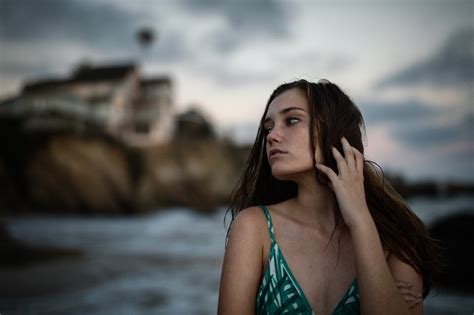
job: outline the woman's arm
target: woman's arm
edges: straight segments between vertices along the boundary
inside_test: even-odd
[[[362,313],[367,314],[422,314],[422,306],[420,305],[410,310],[409,305],[404,299],[401,292],[394,281],[400,280],[412,283],[416,290],[422,287],[421,277],[408,265],[404,266],[394,258],[388,263],[385,258],[378,232],[365,200],[363,169],[364,156],[358,150],[352,147],[346,139],[342,137],[341,141],[344,152],[344,158],[337,149],[333,147],[333,154],[337,164],[339,175],[330,168],[321,164],[315,165],[318,169],[327,175],[330,181],[329,186],[335,193],[342,216],[350,231],[353,243]]]
[[[400,260],[399,258],[394,255],[391,255],[388,260],[388,264],[392,275],[395,280],[395,282],[405,301],[407,303],[412,314],[423,314],[423,281],[422,276],[418,273],[409,265]]]
[[[387,261],[384,256],[379,236],[372,218],[362,226],[351,229],[356,263],[356,269],[360,291],[361,307],[362,314],[423,314],[422,302],[415,305],[410,309],[410,305],[406,298],[410,291],[414,294],[414,298],[422,293],[422,278],[412,267],[402,262],[396,256],[391,255]],[[402,292],[403,288],[397,286],[396,281],[407,282],[412,285]]]
[[[261,230],[260,226],[261,220],[259,217],[261,209],[254,207],[243,210],[239,213],[232,224],[223,263],[219,293],[218,314],[255,314],[256,296],[261,275],[262,257],[262,250]]]

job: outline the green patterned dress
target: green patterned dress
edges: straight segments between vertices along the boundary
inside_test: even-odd
[[[257,294],[256,305],[256,314],[315,314],[304,293],[297,282],[284,258],[280,249],[275,239],[273,226],[269,210],[266,206],[261,206],[267,219],[271,241],[271,247],[268,260],[260,287]],[[357,280],[355,279],[350,286],[341,300],[340,300],[332,314],[337,315],[356,314],[360,314],[359,295]]]

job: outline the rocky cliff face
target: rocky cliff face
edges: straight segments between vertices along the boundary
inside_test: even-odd
[[[168,144],[143,148],[131,148],[108,136],[99,132],[85,134],[79,133],[64,132],[60,133],[27,134],[21,133],[2,136],[5,146],[0,153],[0,166],[1,210],[9,212],[22,210],[31,211],[98,213],[134,213],[167,206],[183,206],[210,211],[227,201],[231,191],[238,178],[243,161],[235,156],[233,147],[216,138],[205,138],[179,137]]]
[[[106,141],[97,137],[85,138],[69,135],[58,135],[51,138],[31,156],[31,160],[27,163],[25,171],[28,198],[40,208],[61,211],[90,211],[94,212],[104,210],[115,212],[132,211],[133,207],[133,182],[130,167],[131,162],[124,149],[117,145]]]
[[[168,205],[182,205],[202,210],[211,210],[218,205],[226,203],[233,187],[237,181],[242,163],[236,162],[231,149],[218,140],[207,140],[195,141],[191,138],[183,138],[164,146],[146,148],[140,154],[143,160],[143,173],[137,184],[138,189],[136,193],[137,199],[140,203],[139,208],[148,208],[153,204]]]

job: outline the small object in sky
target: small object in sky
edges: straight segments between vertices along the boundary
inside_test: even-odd
[[[153,42],[155,38],[155,31],[152,29],[148,27],[142,27],[137,33],[137,39],[142,47],[149,47]]]

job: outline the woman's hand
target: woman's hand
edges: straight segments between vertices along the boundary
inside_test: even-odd
[[[422,305],[416,293],[421,292],[423,285],[421,276],[409,265],[399,260],[395,255],[387,260],[384,254],[381,241],[375,223],[372,218],[365,198],[363,170],[364,162],[363,154],[349,144],[346,138],[341,139],[344,156],[336,149],[332,147],[332,152],[337,164],[338,175],[330,167],[320,164],[315,166],[329,178],[329,186],[334,192],[343,218],[350,231],[356,265],[356,273],[359,284],[361,305],[361,312],[369,314],[408,314],[412,313],[422,314]],[[413,285],[400,282],[395,283],[394,279],[402,279],[410,281]]]
[[[361,219],[366,218],[369,213],[367,203],[365,197],[363,172],[364,156],[355,148],[351,146],[345,137],[342,137],[341,141],[344,152],[344,158],[341,154],[335,147],[332,147],[332,152],[337,163],[339,174],[337,174],[329,167],[318,163],[314,165],[330,179],[329,187],[332,189],[336,196],[341,213],[346,224],[350,228],[359,223]]]

